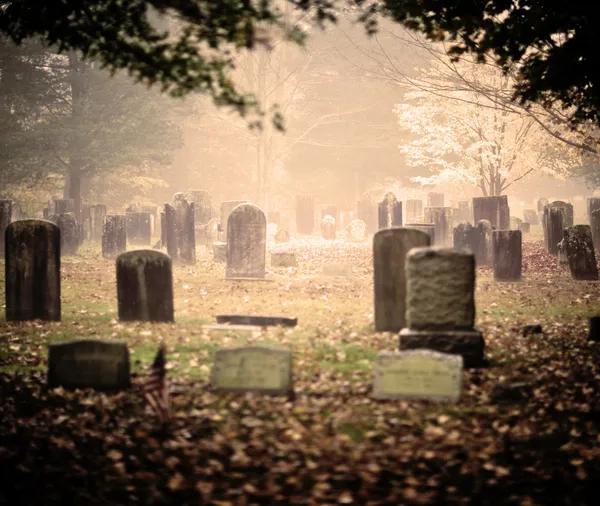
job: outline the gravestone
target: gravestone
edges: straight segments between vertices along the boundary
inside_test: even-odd
[[[445,198],[443,193],[428,193],[427,198],[427,206],[425,207],[445,207]]]
[[[329,240],[336,240],[336,225],[335,218],[329,215],[322,218],[321,225],[321,235],[324,239]]]
[[[544,198],[541,198],[537,200],[537,209],[538,213],[541,212],[543,212],[546,205],[548,205],[548,199]]]
[[[206,190],[196,190],[190,189],[187,193],[187,201],[194,204],[194,217],[195,225],[203,227],[213,218],[212,213],[212,201],[210,193]]]
[[[236,200],[234,201],[225,201],[221,203],[220,213],[221,219],[220,221],[223,233],[222,241],[227,242],[228,233],[227,226],[228,221],[229,217],[235,208],[239,205],[249,203],[244,200]]]
[[[241,204],[235,208],[229,217],[227,224],[227,261],[226,278],[265,278],[266,232],[266,218],[261,209],[252,204]]]
[[[441,401],[447,400],[456,402],[460,397],[462,388],[463,362],[462,356],[421,349],[406,351],[399,353],[382,353],[378,354],[375,365],[375,377],[373,387],[373,397],[377,399],[419,399]]]
[[[227,243],[218,241],[213,243],[212,247],[213,251],[213,261],[218,262],[227,262]]]
[[[218,391],[227,392],[258,392],[276,395],[289,395],[292,390],[292,353],[288,350],[259,346],[242,347],[225,349],[220,349],[216,351],[213,364],[211,380],[212,387]]]
[[[367,226],[365,222],[361,220],[353,220],[346,229],[347,237],[348,240],[354,242],[363,242],[366,238],[367,230]]]
[[[204,241],[206,248],[212,250],[213,244],[219,240],[219,236],[220,224],[216,218],[212,218],[205,226],[205,241]]]
[[[516,217],[510,217],[510,230],[519,230],[520,225],[524,222],[522,220]]]
[[[169,256],[161,252],[152,250],[137,250],[124,253],[118,256],[116,263],[118,306],[119,320],[124,321],[143,321],[172,322],[174,318],[173,295],[172,261]]]
[[[563,238],[558,244],[557,249],[557,253],[558,263],[559,267],[564,267],[569,265],[567,253],[566,248],[566,241],[564,237]]]
[[[48,203],[49,216],[53,216],[61,214],[71,213],[75,213],[75,204],[73,199],[54,199]]]
[[[600,251],[600,198],[596,198],[592,197],[587,199],[587,207],[588,221],[590,225],[595,249]]]
[[[127,344],[123,342],[92,340],[76,340],[70,342],[50,345],[48,357],[48,384],[50,388],[62,387],[67,389],[88,388],[99,390],[115,391],[130,388],[130,376],[129,355]]]
[[[542,221],[546,250],[549,254],[557,255],[558,251],[558,243],[563,239],[563,229],[573,225],[573,215],[572,206],[561,201],[555,201],[545,207]]]
[[[474,253],[477,247],[478,235],[476,228],[468,222],[461,222],[453,229],[453,247],[456,249],[468,249]]]
[[[60,232],[61,254],[62,256],[73,255],[77,254],[79,246],[79,230],[76,218],[73,213],[68,213],[64,214],[60,214],[53,217],[53,220],[59,228]]]
[[[484,340],[481,332],[474,328],[475,312],[474,288],[475,284],[475,259],[473,254],[467,251],[448,248],[430,247],[413,249],[407,254],[406,270],[407,280],[406,315],[407,327],[400,332],[399,350],[423,348],[445,353],[462,355],[466,367],[483,365]]]
[[[365,223],[366,227],[366,234],[374,234],[377,230],[377,208],[372,198],[368,193],[364,193],[359,201],[357,205],[357,218]]]
[[[1,255],[4,255],[5,249],[5,231],[8,226],[12,220],[12,200],[0,200],[0,248]]]
[[[508,204],[508,200],[506,195],[500,195],[502,196],[480,197],[476,197],[472,199],[473,205],[473,212],[475,224],[481,220],[488,220],[496,230],[506,230],[510,228],[510,212]]]
[[[492,234],[493,266],[494,279],[497,281],[520,281],[522,272],[522,241],[521,232],[517,230],[494,230]]]
[[[527,209],[523,211],[524,221],[526,223],[532,225],[538,225],[539,223],[538,213],[535,210]]]
[[[293,267],[297,267],[297,263],[296,254],[293,252],[271,252],[271,267],[281,267],[286,268]]]
[[[406,326],[405,315],[405,307],[406,287],[405,264],[406,255],[411,248],[430,246],[430,237],[425,233],[415,229],[399,228],[388,228],[378,231],[375,235],[373,241],[374,285],[374,304],[375,330],[379,332],[389,331],[398,332]]]
[[[149,213],[139,212],[126,212],[126,230],[127,242],[131,245],[141,245],[146,246],[151,244],[151,218]]]
[[[189,203],[182,193],[176,193],[173,198],[172,206],[170,206],[169,212],[165,211],[167,222],[167,249],[173,260],[182,264],[193,265],[196,261],[195,236],[195,210],[194,203]]]
[[[217,315],[216,319],[218,324],[247,325],[263,327],[266,326],[274,326],[297,327],[298,317],[292,318],[288,317],[274,316],[244,315],[224,315]]]
[[[430,244],[435,244],[435,225],[430,223],[413,223],[405,225],[405,228],[413,229],[421,231],[427,234],[430,238]]]
[[[113,258],[126,251],[127,238],[126,231],[126,216],[122,215],[106,215],[104,219],[102,239],[102,256],[105,258]]]
[[[11,223],[12,222],[20,220],[25,219],[27,218],[27,214],[23,211],[20,205],[17,201],[12,201]],[[0,199],[0,206],[2,205]]]
[[[600,210],[600,198],[598,197],[588,197],[586,202],[587,206],[587,215],[588,221],[592,222],[591,221],[592,213],[597,210]]]
[[[435,228],[435,236],[434,244],[438,246],[450,246],[452,242],[452,216],[453,212],[451,207],[426,207],[424,210],[424,216],[425,222],[433,224]]]
[[[303,235],[311,235],[314,231],[315,208],[314,207],[314,196],[310,194],[306,195],[296,195],[296,233]]]
[[[5,280],[6,321],[22,321],[38,319],[49,321],[61,321],[60,266],[60,232],[58,226],[47,221],[28,219],[9,224],[4,235],[6,241]]]
[[[340,219],[338,210],[337,206],[333,205],[323,205],[321,211],[321,221],[325,216],[330,216],[334,218],[335,222],[335,227],[336,231],[339,230],[339,223]]]
[[[530,223],[522,222],[524,223],[520,223],[518,227],[518,230],[522,232],[522,234],[526,234],[530,233],[530,228],[531,224]]]
[[[398,201],[395,195],[391,192],[387,192],[382,200],[379,204],[378,211],[378,221],[379,229],[394,227],[402,227],[403,222],[402,209],[402,202]]]
[[[107,213],[106,206],[102,204],[97,204],[89,207],[90,231],[89,240],[96,242],[100,242],[102,239],[104,219]]]
[[[406,202],[406,222],[410,224],[411,223],[416,223],[420,220],[422,220],[423,214],[423,204],[422,200],[414,199],[407,199]]]
[[[454,211],[454,223],[464,222],[472,223],[472,218],[470,206],[470,201],[458,201],[458,207]]]
[[[475,234],[475,248],[474,252],[477,266],[488,266],[492,264],[492,259],[493,255],[492,251],[492,233],[493,229],[491,223],[487,220],[480,220],[475,227],[476,231]]]
[[[285,229],[279,229],[275,235],[274,237],[274,241],[278,243],[286,243],[290,242],[291,236],[290,238],[290,233]]]
[[[576,280],[598,280],[598,273],[594,247],[592,237],[591,230],[589,225],[576,225],[565,229],[564,236],[565,246],[570,270],[572,278]]]

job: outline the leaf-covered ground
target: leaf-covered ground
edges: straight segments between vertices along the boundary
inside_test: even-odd
[[[0,500],[16,504],[210,504],[214,505],[291,504],[474,504],[567,505],[598,504],[598,479],[600,475],[600,344],[587,343],[587,317],[600,313],[599,282],[574,282],[534,237],[524,245],[524,280],[518,283],[494,283],[489,269],[479,269],[477,284],[477,325],[485,333],[487,367],[464,372],[464,393],[458,404],[371,400],[372,364],[377,353],[397,348],[397,336],[373,332],[372,259],[370,245],[316,242],[277,247],[297,249],[299,268],[270,270],[267,281],[235,282],[224,279],[224,264],[217,264],[200,248],[196,267],[175,267],[176,324],[118,323],[114,263],[102,260],[96,247],[85,247],[78,256],[63,261],[63,322],[0,323]],[[47,344],[81,337],[126,340],[130,345],[135,384],[146,374],[160,340],[167,342],[174,420],[166,431],[145,408],[138,388],[116,395],[46,388]],[[251,394],[216,394],[207,381],[215,349],[249,342],[288,347],[294,351],[294,399]],[[200,328],[221,313],[299,316],[295,329],[271,329],[253,337],[208,336]],[[320,273],[325,262],[345,262],[353,265],[353,278],[327,278]],[[522,338],[521,326],[540,322],[545,333]]]

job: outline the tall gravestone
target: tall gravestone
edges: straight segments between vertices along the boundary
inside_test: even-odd
[[[423,204],[422,200],[414,199],[407,199],[406,202],[406,223],[410,224],[415,223],[422,219],[423,213]]]
[[[104,221],[104,217],[106,216],[107,212],[106,206],[102,204],[97,204],[89,207],[90,231],[89,239],[95,242],[100,242],[102,238]]]
[[[357,208],[357,218],[366,224],[366,234],[374,234],[377,230],[377,208],[372,198],[368,193],[364,193],[358,203]]]
[[[337,206],[333,205],[323,205],[321,209],[321,220],[326,216],[330,216],[334,218],[335,222],[335,227],[336,231],[339,230],[339,225],[340,219],[339,212]]]
[[[27,219],[12,223],[6,228],[4,236],[6,244],[5,279],[6,317],[7,321],[21,321],[38,319],[50,321],[61,321],[60,269],[60,232],[58,226],[48,221]]]
[[[221,225],[223,232],[223,241],[227,242],[228,233],[227,228],[228,219],[233,210],[239,205],[244,204],[249,202],[242,200],[236,200],[234,201],[225,201],[221,203],[220,213],[221,219]]]
[[[315,226],[314,221],[315,217],[314,196],[310,194],[304,195],[296,195],[296,230],[298,234],[307,235],[313,234]]]
[[[546,249],[550,254],[557,255],[558,251],[558,243],[563,239],[563,229],[569,227],[573,226],[573,206],[562,201],[555,201],[545,206],[542,222]]]
[[[434,244],[437,246],[450,246],[452,242],[452,214],[453,216],[452,208],[448,207],[426,207],[424,210],[424,215],[425,221],[434,225],[435,227],[435,240]]]
[[[126,251],[127,238],[126,231],[126,216],[122,215],[106,215],[104,218],[102,238],[101,240],[102,246],[102,256],[105,258],[113,258]]]
[[[440,352],[457,354],[462,356],[467,367],[483,365],[484,342],[482,333],[474,328],[475,314],[475,259],[473,253],[447,248],[433,248],[414,248],[407,254],[406,271],[407,280],[406,313],[407,327],[400,332],[400,350],[423,348]]]
[[[178,251],[173,258],[184,264],[194,265],[196,261],[195,240],[195,208],[194,203],[189,203],[182,193],[178,193],[174,195],[172,207],[175,213],[170,215],[174,217],[175,221],[174,225],[175,229],[175,243],[174,247]],[[169,247],[169,243],[166,247],[171,250],[174,249]],[[169,240],[169,236],[167,236],[167,241]]]
[[[445,198],[443,193],[428,193],[427,198],[427,206],[425,207],[445,207]]]
[[[522,273],[522,235],[520,231],[516,230],[497,230],[492,232],[493,267],[494,279],[497,281],[520,281]]]
[[[406,326],[405,315],[405,308],[406,286],[405,263],[406,255],[412,248],[430,246],[430,237],[425,233],[419,230],[404,228],[389,228],[378,231],[375,235],[373,241],[374,283],[374,301],[375,331],[383,331],[398,332]]]
[[[508,204],[508,200],[506,195],[500,195],[502,196],[480,197],[476,197],[472,199],[473,205],[473,212],[475,224],[481,220],[488,220],[496,230],[506,230],[510,228],[510,212]]]
[[[12,221],[12,200],[0,200],[0,250],[2,255],[4,255],[5,248],[4,239],[5,230]]]
[[[385,228],[394,227],[402,227],[403,223],[402,208],[402,202],[397,200],[396,196],[391,192],[387,192],[378,207],[378,224],[380,230]]]
[[[321,221],[321,235],[324,239],[329,240],[336,240],[336,224],[334,216],[326,215],[328,216],[323,217]]]
[[[532,225],[538,225],[539,223],[539,219],[538,214],[535,210],[529,209],[523,210],[524,222],[529,224]]]
[[[118,306],[119,319],[123,321],[143,321],[172,322],[174,318],[173,293],[172,262],[168,255],[158,251],[150,250],[137,250],[124,253],[118,256],[116,263]]]
[[[20,220],[28,218],[27,217],[27,213],[23,211],[20,204],[16,201],[12,201],[11,223],[12,222]]]
[[[234,209],[227,222],[228,235],[227,248],[227,261],[226,278],[264,278],[265,274],[266,240],[266,218],[261,209],[252,204],[241,204]]]
[[[126,234],[128,243],[132,245],[143,246],[151,245],[151,214],[144,212],[137,212],[126,212]]]
[[[564,238],[568,262],[572,278],[576,280],[598,280],[598,272],[593,241],[590,226],[586,225],[576,225],[565,229]]]
[[[80,232],[78,226],[77,221],[73,213],[67,213],[54,216],[53,220],[58,227],[60,231],[61,254],[64,256],[71,255],[76,255],[80,244],[79,239]]]
[[[476,249],[477,239],[477,229],[468,222],[461,222],[453,229],[453,247],[456,249],[469,249],[474,253]]]
[[[475,248],[474,252],[477,266],[488,266],[492,264],[492,235],[493,229],[491,223],[487,220],[481,220],[476,224],[475,241]]]
[[[595,249],[600,251],[600,198],[591,197],[587,199],[587,211],[588,221],[590,225]]]

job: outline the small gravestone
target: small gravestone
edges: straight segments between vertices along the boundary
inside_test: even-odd
[[[23,321],[37,319],[51,321],[61,321],[60,266],[60,231],[56,225],[47,221],[27,219],[10,224],[5,231],[6,247],[5,274],[5,287],[6,317],[7,321]]]
[[[4,255],[5,247],[5,237],[4,237],[6,229],[11,222],[12,214],[13,204],[11,200],[0,200],[0,255]]]
[[[473,206],[473,212],[475,224],[481,220],[488,220],[494,228],[498,230],[505,230],[510,228],[510,210],[508,204],[508,200],[506,195],[500,195],[502,196],[479,197],[472,198]]]
[[[492,262],[492,234],[493,230],[490,222],[486,220],[481,220],[476,224],[475,231],[475,241],[474,243],[475,247],[474,251],[477,266],[489,266]]]
[[[347,237],[349,241],[356,242],[363,242],[366,238],[367,229],[367,225],[364,221],[360,220],[353,220],[346,229]]]
[[[477,229],[470,223],[465,221],[465,222],[460,223],[454,228],[453,235],[453,247],[456,249],[468,249],[475,253],[477,238]]]
[[[105,258],[113,258],[126,251],[127,236],[126,235],[126,216],[122,215],[106,215],[104,219],[102,239],[102,256]]]
[[[173,295],[172,262],[168,255],[158,251],[150,250],[138,250],[121,254],[117,259],[116,264],[118,304],[119,319],[123,321],[145,321],[172,322],[174,318]]]
[[[77,221],[73,213],[67,213],[65,214],[61,214],[54,216],[54,221],[59,228],[60,232],[61,252],[61,256],[73,255],[77,254],[79,246],[79,231]]]
[[[444,207],[445,205],[445,198],[443,193],[428,193],[427,198],[427,206],[425,207]]]
[[[533,335],[542,334],[543,332],[541,324],[530,324],[522,327],[521,331],[521,335],[524,337],[532,336]]]
[[[484,340],[481,332],[474,328],[475,312],[475,259],[473,254],[467,251],[448,248],[414,248],[407,254],[406,269],[407,282],[406,313],[407,327],[400,332],[400,350],[424,348],[446,353],[462,355],[466,368],[483,365]]]
[[[285,229],[279,229],[275,235],[274,238],[275,242],[280,243],[286,243],[290,242],[291,236],[290,238],[290,233]]]
[[[296,230],[298,234],[309,235],[313,233],[315,224],[314,223],[315,215],[314,200],[314,196],[310,194],[304,195],[296,195]]]
[[[435,244],[435,225],[428,223],[413,223],[405,225],[405,228],[413,229],[421,231],[427,234],[430,238],[430,244]]]
[[[48,359],[48,384],[50,388],[61,387],[69,389],[88,388],[113,391],[126,389],[130,387],[130,376],[129,355],[127,344],[123,342],[92,340],[78,340],[70,342],[50,345]]]
[[[151,216],[149,213],[139,212],[126,212],[126,232],[127,242],[131,245],[141,245],[145,246],[151,244]]]
[[[539,223],[538,213],[534,210],[530,209],[523,211],[524,220],[524,224],[525,223],[532,225],[538,225]]]
[[[339,212],[337,206],[328,204],[330,205],[323,205],[321,211],[321,219],[322,219],[327,216],[331,216],[335,221],[335,226],[337,231],[339,228],[339,223],[340,219]]]
[[[435,228],[435,240],[433,244],[440,246],[450,246],[452,242],[452,233],[453,229],[452,216],[453,215],[452,208],[448,207],[426,207],[424,210],[424,221],[433,224]]]
[[[352,277],[352,267],[350,264],[336,263],[332,264],[327,264],[323,265],[322,272],[324,276],[343,277]]]
[[[241,200],[234,201],[228,201],[222,202],[220,212],[220,221],[223,231],[223,241],[227,243],[228,234],[227,225],[229,217],[235,208],[240,205],[248,203],[247,201]]]
[[[403,222],[402,209],[402,202],[398,201],[395,195],[391,192],[387,192],[378,207],[378,221],[379,229],[394,227],[402,227]]]
[[[250,346],[227,349],[221,349],[216,351],[213,365],[211,381],[213,388],[219,391],[228,392],[258,392],[275,395],[289,395],[292,390],[292,353],[288,350],[257,346]]]
[[[522,222],[524,223],[520,223],[518,227],[518,230],[522,232],[522,234],[526,234],[530,233],[530,228],[531,224],[526,222]]]
[[[367,234],[374,234],[377,230],[377,207],[370,195],[365,192],[361,197],[357,205],[357,219],[365,223],[366,231]]]
[[[378,231],[375,235],[373,243],[374,279],[374,302],[375,330],[379,332],[389,331],[398,333],[405,325],[405,302],[406,290],[405,261],[407,253],[411,248],[429,246],[430,242],[429,236],[421,231],[402,228],[389,228]]]
[[[590,226],[593,240],[594,244],[595,250],[600,250],[600,209],[595,209],[591,211],[590,218]]]
[[[218,241],[213,243],[212,247],[213,249],[213,261],[218,262],[227,262],[227,243]]]
[[[321,234],[324,239],[329,240],[335,240],[336,236],[336,226],[335,217],[328,215],[322,218],[321,225]]]
[[[521,232],[517,230],[497,230],[492,232],[493,267],[494,279],[497,281],[517,281],[521,280],[522,268],[522,241]]]
[[[271,267],[281,267],[286,268],[293,267],[297,267],[297,261],[295,252],[271,252]]]
[[[266,316],[242,315],[216,315],[217,323],[222,324],[243,325],[260,326],[258,327],[269,326],[276,326],[295,327],[299,319],[295,318]]]
[[[89,207],[89,213],[90,224],[89,239],[95,242],[100,242],[102,238],[104,221],[104,217],[106,216],[107,212],[106,206],[102,204],[97,204]]]
[[[220,223],[216,218],[212,218],[204,227],[205,233],[205,239],[204,243],[207,249],[212,249],[213,244],[219,240]]]
[[[598,280],[598,272],[590,226],[588,225],[576,225],[565,229],[564,238],[568,262],[572,278],[576,280]]]
[[[557,254],[558,264],[561,268],[562,267],[568,266],[569,262],[568,261],[568,257],[566,247],[566,241],[564,237],[563,238],[558,244],[557,247]]]
[[[236,207],[229,217],[227,224],[227,261],[226,278],[264,278],[265,274],[266,239],[266,218],[261,209],[252,204],[241,204]]]
[[[435,352],[430,350],[421,349],[394,353],[381,353],[377,356],[373,389],[373,397],[377,399],[418,399],[440,401],[457,401],[461,396],[463,368],[463,358],[459,355]]]
[[[422,220],[423,214],[423,204],[422,200],[412,199],[408,199],[406,202],[406,223],[416,223],[420,220]]]
[[[175,244],[172,246],[176,249],[176,253],[172,258],[184,264],[192,265],[196,262],[195,239],[195,207],[193,202],[189,204],[183,193],[176,193],[173,198],[172,207],[174,211],[174,216],[175,238]],[[166,248],[169,250],[169,243]]]

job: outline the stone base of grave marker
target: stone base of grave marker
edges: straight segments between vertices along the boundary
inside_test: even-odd
[[[484,354],[485,344],[482,332],[475,330],[415,330],[408,328],[400,330],[399,339],[399,347],[400,351],[419,349],[423,348],[443,353],[453,354],[462,356],[465,367],[478,367],[484,364]]]
[[[295,267],[297,266],[296,254],[292,252],[271,252],[271,267],[282,267],[284,268]]]

